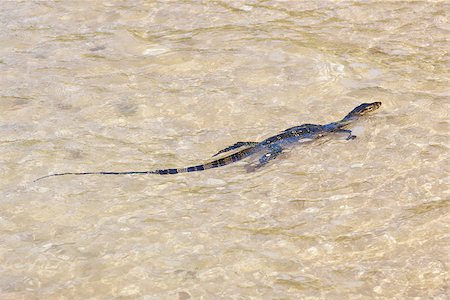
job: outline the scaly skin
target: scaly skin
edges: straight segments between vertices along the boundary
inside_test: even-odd
[[[323,125],[313,124],[304,124],[289,128],[278,134],[268,138],[260,142],[239,142],[220,151],[213,156],[242,147],[246,148],[227,156],[201,165],[175,169],[165,169],[149,171],[135,171],[113,172],[108,171],[94,172],[75,172],[57,173],[44,176],[34,180],[36,181],[49,177],[71,175],[118,175],[141,174],[155,174],[164,175],[200,171],[223,166],[239,161],[256,153],[261,152],[266,152],[259,160],[259,164],[255,168],[259,168],[278,156],[287,145],[304,140],[312,140],[317,139],[332,133],[348,133],[348,140],[356,138],[350,130],[344,128],[358,119],[362,116],[375,110],[381,106],[381,102],[375,102],[371,103],[364,103],[356,107],[341,120]]]

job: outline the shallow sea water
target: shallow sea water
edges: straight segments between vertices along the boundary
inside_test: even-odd
[[[202,1],[3,1],[0,13],[0,190],[0,299],[370,299],[377,298],[396,299],[446,299],[450,293],[449,92],[449,2]],[[53,172],[150,170],[167,167],[184,167],[204,162],[219,150],[238,141],[259,141],[295,124],[336,122],[360,102],[383,101],[383,105],[376,113],[352,126],[358,138],[350,142],[340,135],[297,147],[266,167],[247,174],[244,162],[203,172],[166,176],[71,176],[50,178],[34,183],[33,179]]]

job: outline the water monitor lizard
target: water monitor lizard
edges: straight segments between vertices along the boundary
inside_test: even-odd
[[[87,172],[74,172],[56,173],[44,176],[37,179],[35,181],[54,176],[75,175],[116,175],[139,174],[155,174],[164,175],[207,170],[213,168],[224,166],[241,160],[254,154],[264,152],[255,168],[259,168],[278,156],[289,145],[304,140],[314,140],[329,134],[336,133],[348,133],[347,141],[356,138],[349,129],[345,129],[347,126],[361,117],[377,109],[381,106],[381,102],[374,102],[372,103],[363,103],[356,107],[341,120],[323,125],[315,124],[304,124],[288,128],[276,135],[270,137],[260,142],[238,142],[219,151],[214,156],[240,148],[244,148],[232,154],[203,164],[182,168],[173,168],[145,171],[121,171],[117,172],[111,171]]]

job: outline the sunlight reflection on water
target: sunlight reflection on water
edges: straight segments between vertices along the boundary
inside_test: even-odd
[[[2,189],[0,295],[2,299],[63,297],[82,299],[120,297],[151,299],[246,298],[357,298],[423,298],[444,299],[448,293],[447,270],[449,246],[448,220],[448,85],[448,8],[446,2],[295,2],[285,1],[255,2],[133,2],[137,5],[106,2],[38,2],[3,2],[0,59],[0,111]],[[289,127],[304,123],[326,123],[338,120],[360,102],[383,101],[383,106],[376,114],[353,125],[357,140],[334,137],[296,147],[258,172],[245,173],[246,162],[208,171],[175,176],[124,176],[58,177],[32,184],[32,180],[51,172],[150,169],[195,165],[209,159],[216,151],[236,142],[260,140]]]

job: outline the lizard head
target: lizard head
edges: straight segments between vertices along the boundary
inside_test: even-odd
[[[361,104],[353,109],[347,116],[350,117],[359,117],[367,114],[376,110],[380,107],[382,103],[380,102],[375,102],[371,103],[365,103]]]

